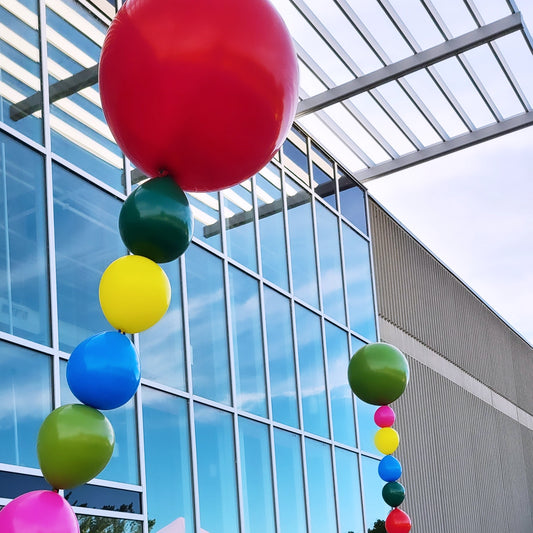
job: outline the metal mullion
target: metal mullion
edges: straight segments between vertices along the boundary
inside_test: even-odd
[[[308,482],[307,468],[306,451],[306,438],[303,433],[300,436],[300,449],[302,464],[303,483],[304,495],[304,501],[306,514],[307,528],[308,531],[311,531],[311,517],[309,497]]]
[[[241,532],[245,524],[244,517],[244,508],[242,490],[242,477],[240,455],[240,444],[238,420],[237,407],[238,401],[236,386],[236,372],[233,345],[231,304],[230,299],[229,267],[227,259],[227,247],[225,225],[225,208],[224,199],[222,193],[218,191],[221,225],[224,228],[222,232],[222,249],[224,253],[223,268],[223,276],[225,303],[228,356],[231,402],[232,407],[231,412],[233,427],[235,463],[236,467],[236,484],[238,508],[239,520],[239,529]]]
[[[481,97],[496,121],[500,122],[504,119],[499,110],[493,101],[488,92],[467,59],[463,54],[457,55],[457,59],[478,93]],[[434,22],[436,27],[446,41],[451,40],[453,36],[435,7],[433,5],[430,0],[420,0],[423,6],[428,14]],[[382,2],[387,0],[378,0]]]
[[[141,495],[141,500],[144,532],[148,533],[148,520],[147,497],[146,472],[144,440],[144,431],[142,405],[142,387],[139,387],[136,393],[134,401],[135,401],[136,418],[137,426],[137,463],[139,471],[139,480],[142,488]]]
[[[503,54],[498,46],[495,42],[489,42],[488,45],[490,49],[517,97],[525,111],[531,110],[531,107],[525,94],[522,90],[520,85],[516,79]],[[484,21],[476,5],[470,0],[462,0],[478,26],[479,27],[484,25]],[[514,12],[512,7],[510,11]]]
[[[330,448],[330,452],[332,471],[333,494],[334,496],[335,511],[337,524],[337,529],[339,532],[341,527],[340,512],[340,507],[338,498],[339,492],[337,484],[337,477],[335,445],[331,445]]]
[[[316,16],[302,0],[290,0],[291,2],[308,22],[317,32],[320,37],[355,77],[360,77],[363,73],[353,60],[320,21]],[[388,116],[393,120],[403,133],[415,147],[420,148],[423,146],[416,136],[407,126],[392,107],[386,101],[379,92],[372,89],[369,93]]]
[[[194,531],[201,531],[198,475],[196,443],[193,392],[192,367],[192,360],[190,340],[188,300],[185,260],[185,256],[183,254],[179,259],[182,302],[183,332],[184,349],[186,372],[186,379],[188,395],[187,405],[188,411],[190,463],[191,471],[192,494],[194,518]]]
[[[268,429],[269,433],[270,453],[271,476],[272,482],[273,499],[274,509],[275,531],[279,533],[281,527],[280,523],[279,508],[279,499],[277,487],[277,469],[276,464],[275,443],[274,426],[271,424],[269,424]]]

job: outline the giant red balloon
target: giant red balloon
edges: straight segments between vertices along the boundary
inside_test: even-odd
[[[107,122],[118,144],[130,160],[149,176],[171,175],[182,189],[189,191],[210,191],[232,186],[251,176],[266,165],[282,144],[294,119],[298,92],[298,67],[292,40],[280,16],[267,0],[127,0],[111,24],[103,46],[99,70],[99,80],[102,105]]]
[[[405,512],[398,508],[396,508],[391,511],[387,517],[385,522],[385,526],[387,533],[408,533],[411,529],[411,520],[409,516]]]

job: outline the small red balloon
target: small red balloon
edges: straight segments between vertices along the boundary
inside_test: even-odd
[[[298,93],[298,65],[291,38],[281,17],[267,0],[127,0],[110,25],[102,50],[99,71],[100,92],[104,114],[117,143],[131,161],[150,177],[170,174],[185,191],[212,191],[232,186],[250,177],[266,165],[284,141],[295,115]]]
[[[385,526],[387,533],[409,533],[412,525],[410,517],[405,512],[398,508],[396,508],[391,511],[387,517],[385,522]]]

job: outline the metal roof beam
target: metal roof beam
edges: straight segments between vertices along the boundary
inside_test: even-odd
[[[505,120],[453,138],[447,141],[433,145],[418,151],[406,155],[394,160],[389,161],[361,171],[357,171],[353,173],[357,179],[363,183],[413,166],[454,152],[489,140],[533,125],[533,110]]]
[[[481,27],[456,38],[452,39],[397,62],[386,66],[374,72],[364,75],[300,102],[298,106],[296,117],[304,116],[367,91],[454,56],[516,31],[523,30],[524,27],[520,13],[516,13]]]

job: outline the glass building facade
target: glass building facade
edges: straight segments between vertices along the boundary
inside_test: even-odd
[[[194,240],[183,257],[164,266],[172,286],[172,304],[166,316],[150,330],[133,336],[142,362],[142,385],[136,397],[123,407],[106,413],[117,434],[112,460],[96,480],[64,493],[79,515],[82,532],[305,533],[363,533],[387,515],[376,467],[380,456],[373,444],[373,408],[355,400],[347,384],[346,370],[350,354],[366,343],[378,340],[365,191],[357,186],[339,191],[338,179],[349,174],[308,136],[295,127],[279,153],[263,170],[242,184],[218,193],[188,194],[195,219]],[[98,302],[98,280],[109,263],[126,253],[116,224],[122,202],[134,187],[131,167],[115,144],[103,117],[97,84],[52,101],[55,83],[97,65],[108,21],[102,6],[68,0],[0,0],[0,397],[0,506],[26,491],[48,487],[40,473],[36,452],[36,435],[44,418],[55,407],[75,401],[65,381],[66,361],[75,346],[89,336],[109,329]]]

